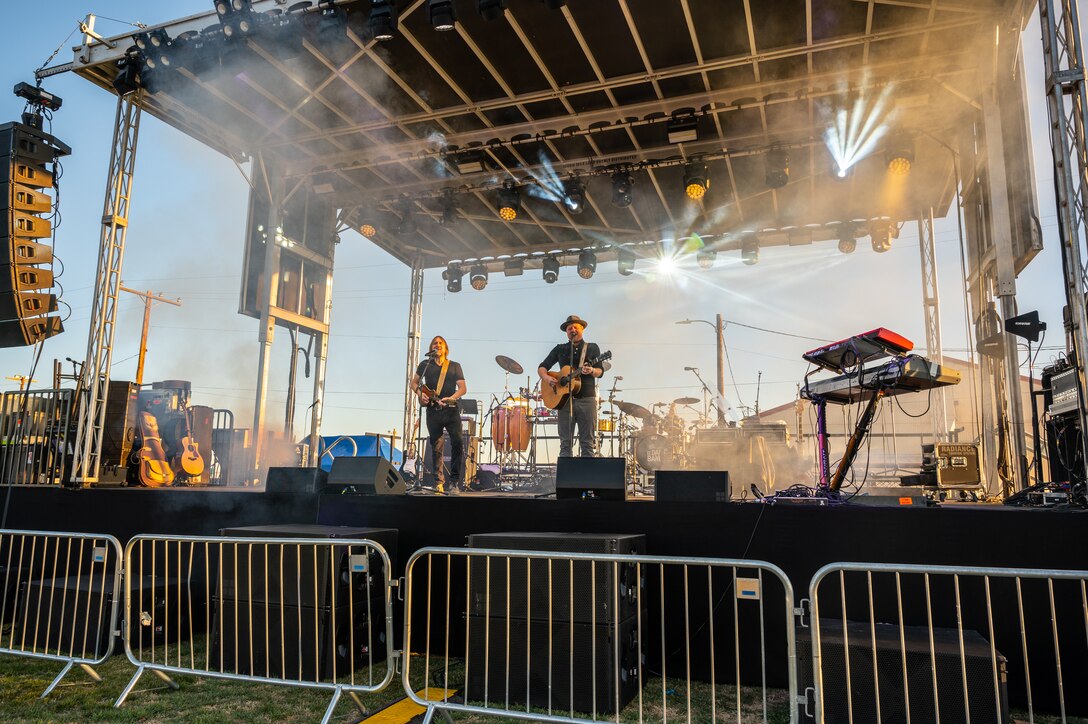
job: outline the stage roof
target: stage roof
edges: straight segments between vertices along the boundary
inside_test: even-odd
[[[952,153],[944,146],[979,108],[980,63],[993,48],[996,25],[1022,3],[979,0],[509,0],[493,21],[482,18],[475,0],[454,0],[458,23],[450,32],[433,28],[427,0],[395,3],[399,24],[389,40],[375,40],[370,15],[384,6],[379,0],[326,4],[255,0],[251,15],[218,17],[215,10],[149,28],[144,39],[163,43],[139,52],[131,34],[77,48],[73,70],[111,92],[125,58],[141,70],[142,108],[197,140],[238,159],[257,156],[283,167],[289,191],[301,182],[334,201],[347,225],[374,224],[373,241],[406,262],[421,253],[425,267],[444,266],[448,261],[561,251],[700,236],[711,249],[738,250],[753,231],[762,247],[839,238],[844,222],[856,221],[858,235],[866,234],[873,219],[907,222],[931,207],[943,216],[954,194]],[[854,141],[871,133],[879,139],[845,179],[836,179],[825,139],[830,127]],[[885,152],[905,139],[913,143],[914,163],[901,188],[889,188]],[[684,195],[685,162],[706,163],[711,185],[700,203]],[[520,187],[521,213],[509,223],[499,217],[501,185],[511,179]],[[771,149],[788,154],[788,183],[779,189],[767,185]],[[612,204],[615,174],[631,174],[633,202],[625,208]],[[583,182],[587,201],[578,215],[562,199],[568,180]],[[669,132],[693,131],[696,139],[670,144]],[[241,19],[248,19],[252,34],[242,35]]]

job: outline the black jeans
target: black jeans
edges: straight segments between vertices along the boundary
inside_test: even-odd
[[[596,457],[597,427],[597,401],[595,397],[574,398],[573,422],[577,427],[580,457]],[[572,418],[569,400],[559,408],[558,423],[558,433],[560,437],[560,457],[568,457],[572,455],[572,438],[571,434]]]
[[[432,452],[431,462],[437,485],[443,485],[445,481],[445,471],[443,462],[444,444],[443,431],[447,432],[451,443],[450,472],[452,486],[459,487],[463,484],[463,450],[462,425],[457,406],[446,408],[427,408],[426,421]]]

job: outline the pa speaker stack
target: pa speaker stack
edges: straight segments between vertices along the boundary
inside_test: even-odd
[[[497,533],[469,535],[468,548],[510,550],[515,557],[509,561],[471,557],[469,582],[467,698],[608,715],[622,709],[637,694],[637,673],[641,654],[636,625],[640,601],[646,621],[645,580],[639,580],[635,563],[625,564],[555,561],[518,559],[516,551],[547,551],[618,555],[645,554],[645,536],[566,533]]]
[[[384,566],[372,548],[356,549],[351,556],[366,555],[365,565],[349,558],[347,547],[318,547],[315,556],[313,548],[256,544],[239,548],[237,557],[230,551],[220,563],[220,586],[215,595],[212,660],[223,660],[225,670],[236,673],[313,680],[345,675],[354,667],[385,661],[388,648],[385,627]],[[395,529],[339,527],[316,525],[269,525],[221,529],[221,536],[252,538],[287,538],[370,539],[386,549],[395,572],[398,533]],[[353,572],[365,567],[365,573]]]

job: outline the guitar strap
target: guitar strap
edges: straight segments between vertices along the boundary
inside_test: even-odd
[[[580,370],[582,366],[584,366],[588,348],[588,342],[583,342],[583,348],[581,352],[578,368]]]
[[[441,398],[441,393],[448,370],[449,365],[449,361],[447,358],[442,365],[440,375],[437,382],[435,390],[435,395],[439,398]]]

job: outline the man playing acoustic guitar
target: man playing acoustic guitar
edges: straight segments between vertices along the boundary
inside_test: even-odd
[[[597,360],[601,356],[598,344],[586,342],[583,338],[583,333],[588,323],[576,315],[570,315],[559,327],[567,336],[568,342],[555,346],[537,369],[543,385],[547,385],[553,392],[561,383],[561,377],[549,374],[548,370],[554,365],[567,366],[580,381],[580,388],[572,393],[567,401],[559,407],[558,430],[560,441],[559,457],[572,456],[573,440],[572,422],[578,427],[579,449],[581,457],[596,457],[597,419],[596,378],[601,377],[605,371]]]
[[[427,358],[420,363],[410,384],[412,391],[418,395],[421,403],[426,409],[426,421],[432,452],[432,468],[435,472],[436,488],[439,493],[446,492],[443,459],[444,438],[443,431],[448,432],[451,443],[450,473],[451,477],[450,490],[455,492],[463,487],[463,445],[460,415],[457,402],[466,392],[466,384],[461,365],[448,359],[448,344],[442,336],[436,336],[431,341]]]

